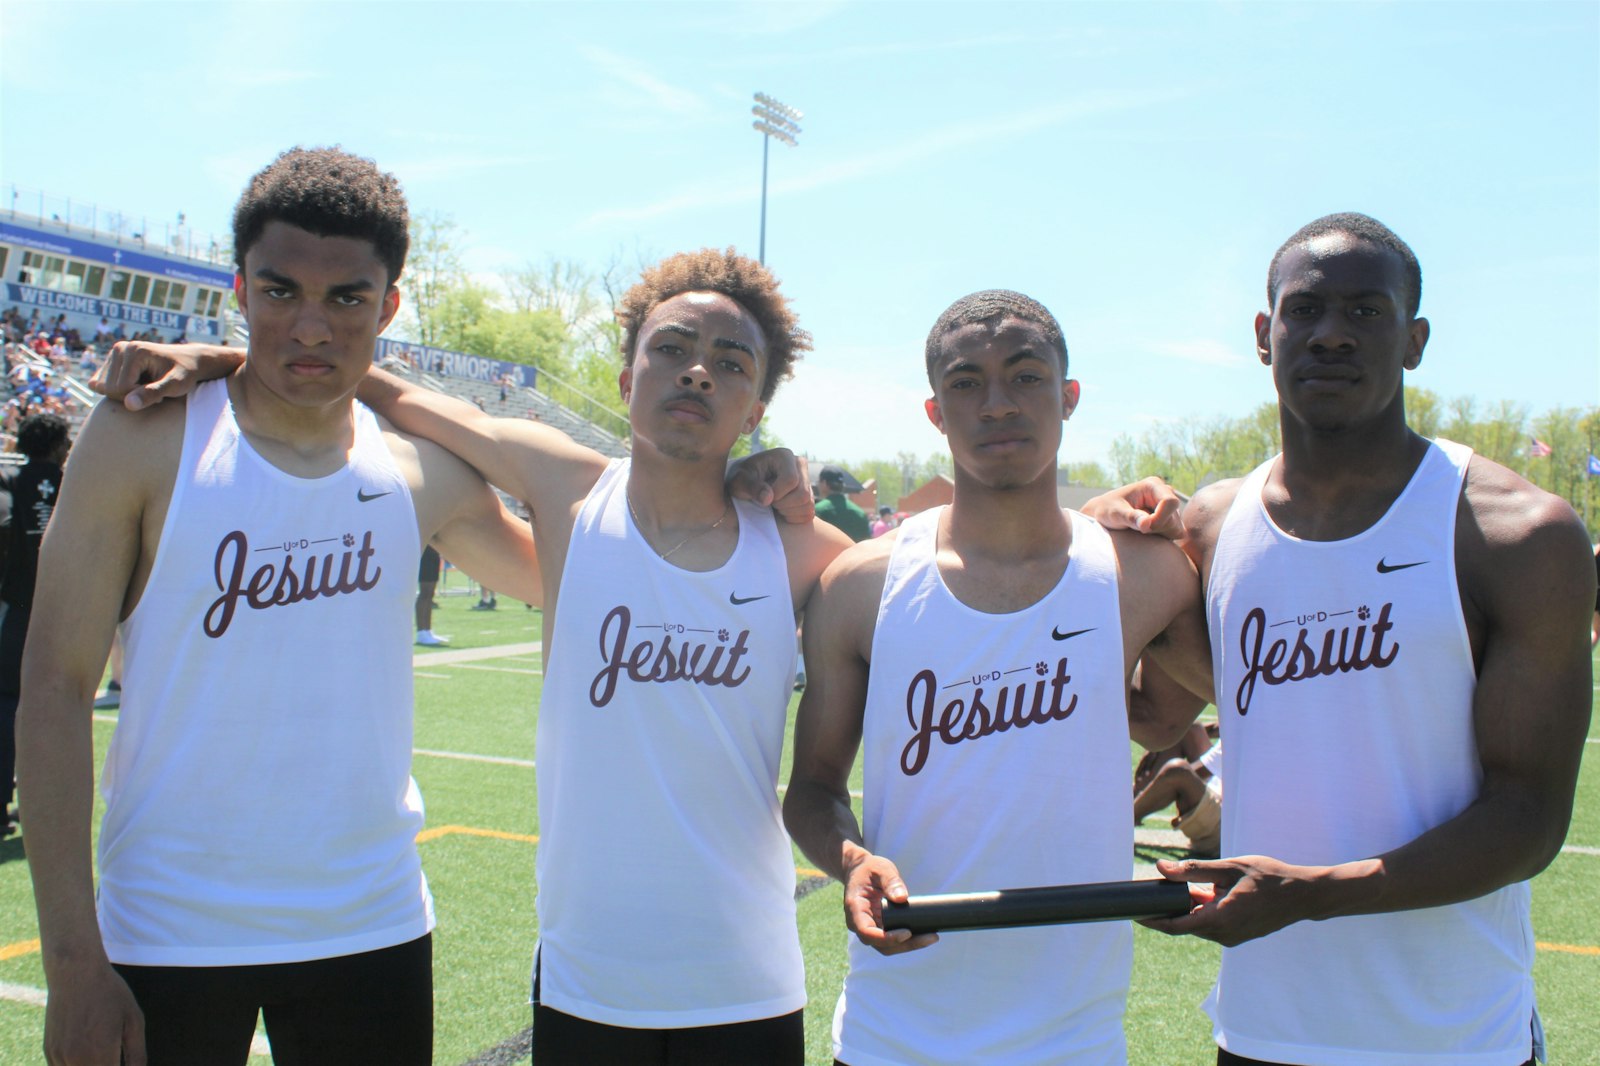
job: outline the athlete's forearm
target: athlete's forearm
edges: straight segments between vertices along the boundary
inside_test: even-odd
[[[361,381],[356,397],[404,433],[434,441],[476,469],[486,480],[526,502],[531,502],[532,487],[507,448],[503,447],[497,428],[504,420],[493,418],[470,403],[421,387],[374,367]]]
[[[17,777],[20,803],[27,809],[28,860],[38,914],[43,964],[47,975],[81,965],[104,965],[105,957],[95,911],[90,841],[93,795],[92,692],[64,693],[65,683],[32,686],[19,706],[17,722]]]
[[[832,789],[815,782],[791,780],[783,806],[785,825],[792,839],[805,855],[825,873],[842,882],[848,880],[849,872],[870,854],[865,847],[860,826],[850,805],[848,793]]]

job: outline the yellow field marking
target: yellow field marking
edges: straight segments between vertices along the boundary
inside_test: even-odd
[[[519,834],[496,830],[454,825],[447,825],[425,830],[417,835],[416,842],[420,844],[449,835],[458,834],[516,841],[536,844],[540,838],[536,835]]]
[[[1600,947],[1591,946],[1559,944],[1541,941],[1536,943],[1536,947],[1540,950],[1591,956],[1600,956]]]
[[[33,940],[18,942],[0,948],[0,962],[40,952],[41,942],[38,938]]]

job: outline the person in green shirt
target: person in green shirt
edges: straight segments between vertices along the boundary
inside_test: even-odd
[[[818,479],[827,495],[816,502],[816,517],[837,527],[857,542],[869,539],[871,534],[869,521],[864,510],[850,500],[845,493],[847,474],[837,466],[824,466]]]

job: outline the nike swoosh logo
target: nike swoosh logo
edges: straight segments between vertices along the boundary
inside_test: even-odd
[[[765,599],[769,598],[770,594],[761,595],[741,598],[735,593],[730,592],[729,602],[734,605],[743,605]]]
[[[367,494],[364,490],[358,489],[358,493],[357,498],[359,502],[365,503],[391,494],[389,491],[372,494]]]
[[[1410,563],[1390,565],[1386,563],[1386,559],[1380,559],[1376,567],[1378,573],[1385,574],[1394,572],[1425,564],[1428,560]]]
[[[1088,629],[1084,629],[1063,633],[1053,627],[1052,634],[1052,638],[1060,642],[1085,633],[1094,631],[1095,627]]]

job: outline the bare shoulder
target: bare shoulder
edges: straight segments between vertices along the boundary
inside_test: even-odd
[[[67,465],[71,478],[78,484],[88,483],[108,491],[169,490],[181,458],[187,404],[180,400],[166,402],[136,413],[113,401],[100,401],[91,412],[75,440]]]
[[[1197,491],[1185,506],[1182,515],[1188,539],[1204,544],[1214,544],[1222,523],[1233,504],[1244,482],[1244,478],[1233,478],[1215,482]]]
[[[1537,589],[1552,581],[1571,588],[1575,594],[1586,588],[1592,603],[1593,559],[1587,532],[1572,507],[1562,498],[1537,487],[1507,468],[1475,454],[1468,465],[1457,522],[1457,571],[1471,588],[1522,590],[1519,596],[1535,595]]]
[[[881,537],[851,544],[833,557],[822,572],[814,602],[823,607],[836,618],[848,613],[863,605],[870,605],[874,614],[885,583],[889,560],[898,531],[893,531]]]

